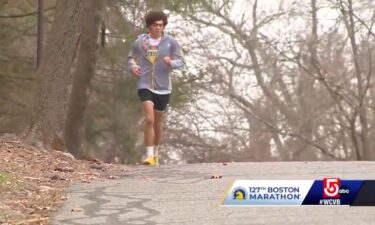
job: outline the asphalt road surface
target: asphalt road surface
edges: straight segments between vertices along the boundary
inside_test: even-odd
[[[255,224],[289,224],[320,224],[324,225],[331,224],[375,224],[375,207],[323,206],[240,206],[221,206],[224,195],[233,181],[237,179],[250,180],[295,180],[321,179],[325,177],[337,177],[343,179],[375,179],[375,162],[269,162],[261,163],[198,164],[176,165],[163,165],[159,167],[133,166],[124,174],[113,174],[121,177],[117,180],[99,181],[88,184],[76,184],[67,189],[68,199],[61,210],[54,218],[52,224],[58,225],[105,224],[112,225],[135,224]]]

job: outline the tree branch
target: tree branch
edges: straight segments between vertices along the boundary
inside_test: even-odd
[[[30,16],[35,15],[39,12],[35,11],[33,12],[23,14],[7,15],[0,15],[0,18],[17,18]],[[55,8],[56,7],[52,7],[45,9],[44,12],[51,11],[49,10],[54,10]]]

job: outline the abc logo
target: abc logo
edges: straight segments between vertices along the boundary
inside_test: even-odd
[[[344,186],[341,186],[338,192],[341,196],[344,196],[349,195],[350,192],[348,187]]]

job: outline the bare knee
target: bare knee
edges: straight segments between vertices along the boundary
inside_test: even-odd
[[[155,122],[154,117],[150,115],[146,115],[148,116],[145,116],[145,122],[147,126],[149,126],[153,127]]]

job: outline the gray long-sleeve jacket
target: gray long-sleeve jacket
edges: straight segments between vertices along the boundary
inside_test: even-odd
[[[185,64],[181,52],[181,50],[176,40],[169,36],[165,34],[161,38],[158,49],[159,49],[159,53],[153,65],[148,61],[146,57],[146,52],[143,46],[143,41],[146,34],[141,34],[143,35],[139,35],[137,39],[133,45],[133,47],[128,56],[128,66],[130,70],[138,66],[141,68],[141,74],[138,80],[137,87],[139,89],[148,89],[152,91],[161,91],[172,90],[172,86],[170,77],[170,73],[172,69],[176,69],[181,67]],[[169,56],[171,59],[171,64],[169,65],[166,64],[163,59],[165,56]]]

